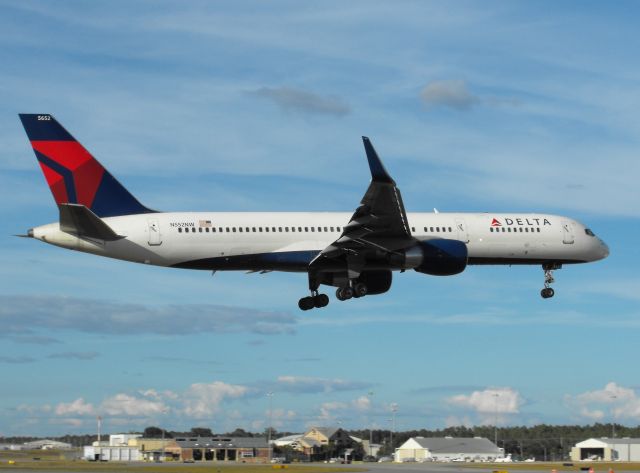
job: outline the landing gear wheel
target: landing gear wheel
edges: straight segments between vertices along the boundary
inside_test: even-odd
[[[321,308],[327,306],[329,302],[329,297],[325,294],[319,294],[314,297],[313,296],[314,306],[317,308]]]
[[[366,285],[363,283],[356,283],[353,288],[353,293],[354,297],[358,298],[363,297],[368,293],[368,289]]]
[[[550,298],[554,296],[555,292],[552,288],[548,287],[547,287],[541,290],[541,297],[545,299]]]
[[[344,301],[352,298],[353,296],[353,290],[349,287],[346,287],[342,288],[338,288],[336,291],[336,298],[341,301]]]
[[[301,310],[306,311],[314,308],[315,306],[315,302],[313,297],[304,297],[299,300],[299,301],[298,305]]]

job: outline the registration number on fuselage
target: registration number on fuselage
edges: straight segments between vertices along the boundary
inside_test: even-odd
[[[181,228],[188,227],[195,227],[195,223],[193,222],[170,222],[170,227],[183,227]]]

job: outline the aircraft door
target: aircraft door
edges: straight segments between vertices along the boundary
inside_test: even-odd
[[[148,244],[151,246],[157,246],[162,244],[162,240],[161,235],[159,223],[157,219],[149,219],[148,222]]]
[[[573,244],[574,242],[574,232],[572,223],[568,221],[564,220],[562,221],[563,235],[563,243],[566,244]]]
[[[463,219],[456,219],[456,225],[458,237],[458,240],[461,241],[465,243],[469,243],[469,238],[465,222]]]

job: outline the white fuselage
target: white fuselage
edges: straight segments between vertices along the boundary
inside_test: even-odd
[[[34,228],[32,236],[45,242],[66,248],[139,263],[195,269],[228,270],[265,270],[306,271],[308,264],[315,255],[340,237],[343,228],[350,220],[352,213],[250,213],[183,212],[179,213],[155,213],[104,218],[104,222],[123,238],[115,241],[106,241],[83,238],[61,231],[58,222]],[[608,247],[581,223],[566,217],[542,214],[484,213],[407,213],[412,236],[419,240],[452,239],[467,243],[469,264],[502,264],[579,263],[604,259],[608,254]]]

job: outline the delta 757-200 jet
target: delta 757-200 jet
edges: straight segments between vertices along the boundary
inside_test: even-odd
[[[301,310],[327,306],[329,297],[318,292],[321,284],[337,287],[336,296],[340,301],[387,292],[392,284],[392,271],[412,269],[421,273],[438,276],[459,274],[469,265],[518,264],[541,265],[544,272],[543,298],[553,297],[553,271],[565,264],[591,262],[608,257],[609,249],[591,230],[571,218],[544,214],[484,213],[406,213],[399,190],[386,170],[368,138],[362,137],[372,178],[368,188],[354,213],[314,213],[158,212],[145,207],[130,193],[77,141],[49,114],[20,114],[22,123],[59,209],[59,221],[30,229],[27,236],[61,247],[113,258],[160,266],[206,270],[242,270],[250,272],[286,271],[307,273],[310,295],[299,300]]]

